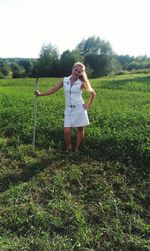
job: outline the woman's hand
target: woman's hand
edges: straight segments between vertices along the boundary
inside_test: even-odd
[[[83,104],[83,108],[86,110],[87,110],[91,107],[90,106],[87,102],[86,104]]]
[[[37,96],[40,96],[40,94],[39,90],[37,90],[33,93]]]
[[[89,108],[90,108],[94,98],[95,98],[96,94],[94,90],[92,88],[92,91],[90,93],[90,97],[87,103],[85,104],[83,104],[83,106],[85,110],[89,110]]]

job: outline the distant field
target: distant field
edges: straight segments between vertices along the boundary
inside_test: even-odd
[[[1,187],[0,204],[0,223],[1,227],[0,250],[5,251],[11,250],[16,251],[24,250],[29,251],[133,251],[150,251],[148,216],[149,212],[149,181],[150,145],[150,74],[136,74],[134,75],[124,75],[91,79],[91,83],[97,94],[89,113],[90,124],[85,131],[86,135],[85,140],[79,153],[73,153],[67,157],[64,153],[63,126],[64,106],[65,102],[63,93],[63,89],[51,96],[38,98],[38,106],[36,140],[36,151],[32,151],[32,140],[34,117],[34,98],[35,79],[10,79],[0,80],[0,157],[1,161],[0,180]],[[39,81],[39,89],[43,91],[54,85],[60,79],[42,78]],[[85,92],[83,94],[85,102],[89,95]],[[75,142],[75,130],[73,130],[73,139]]]

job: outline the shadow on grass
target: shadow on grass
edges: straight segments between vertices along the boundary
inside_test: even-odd
[[[17,185],[23,182],[29,181],[35,176],[39,173],[43,171],[44,169],[49,168],[52,175],[56,170],[57,167],[73,164],[79,165],[84,162],[84,163],[88,163],[89,161],[112,162],[120,162],[130,166],[136,167],[137,171],[140,173],[144,172],[146,173],[148,169],[150,159],[148,151],[146,149],[141,152],[140,147],[144,142],[140,142],[138,138],[135,139],[125,138],[117,140],[116,138],[112,137],[105,138],[101,138],[97,139],[93,138],[86,138],[83,143],[79,152],[66,155],[62,152],[62,144],[60,148],[57,144],[57,140],[53,146],[53,151],[49,152],[47,147],[43,146],[42,152],[46,152],[43,157],[38,157],[37,161],[37,155],[33,156],[35,161],[31,163],[26,163],[20,164],[20,169],[13,173],[9,173],[0,179],[0,191],[3,192],[8,189],[12,185]],[[53,140],[55,135],[50,138]]]
[[[149,152],[146,146],[142,141],[138,138],[133,139],[125,136],[121,139],[117,139],[114,136],[110,137],[97,139],[87,138],[85,141],[83,149],[83,153],[90,157],[90,158],[94,160],[111,161],[119,161],[127,165],[131,165],[142,171],[148,172],[146,171],[149,169],[150,157]]]
[[[2,178],[0,180],[0,192],[3,192],[7,190],[12,185],[17,185],[23,182],[26,182],[30,180],[37,174],[44,170],[44,169],[48,167],[49,163],[41,160],[33,163],[29,165],[30,164],[26,165],[23,169],[20,169],[20,172],[16,173],[10,173]]]

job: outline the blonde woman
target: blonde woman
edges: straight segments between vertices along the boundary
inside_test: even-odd
[[[76,62],[73,66],[71,75],[69,77],[65,77],[58,83],[53,87],[47,91],[42,93],[37,90],[34,95],[41,96],[47,96],[53,94],[58,91],[61,87],[64,87],[65,100],[66,106],[65,105],[64,124],[64,138],[66,146],[66,152],[70,152],[72,150],[72,146],[71,139],[72,128],[77,128],[77,138],[75,148],[76,152],[79,148],[84,138],[84,127],[88,125],[89,125],[89,120],[87,112],[91,105],[95,97],[95,92],[91,86],[86,73],[85,66],[85,65],[79,62]],[[82,90],[85,89],[89,94],[89,98],[86,104],[84,101],[82,97]]]

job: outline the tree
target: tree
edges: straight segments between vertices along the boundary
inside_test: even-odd
[[[29,77],[30,75],[31,77],[31,73],[33,68],[33,63],[31,59],[20,59],[18,63],[19,65],[25,69],[25,75]]]
[[[123,70],[127,70],[128,66],[134,59],[133,55],[132,57],[128,55],[116,55],[115,58],[119,61],[122,66]]]
[[[21,78],[25,76],[25,69],[18,64],[14,62],[13,64],[12,62],[11,68],[13,76],[13,78]]]
[[[9,66],[5,60],[1,59],[0,60],[0,78],[11,78],[11,71]]]
[[[89,37],[87,40],[83,39],[76,47],[84,57],[84,63],[88,66],[92,73],[91,77],[97,77],[106,75],[110,73],[111,71],[111,66],[112,66],[111,62],[113,55],[112,47],[111,47],[110,43],[103,40],[98,37],[92,36],[93,37]]]
[[[75,62],[79,61],[83,62],[83,60],[84,60],[79,51],[80,50],[73,50],[71,51],[67,50],[61,55],[60,62],[60,76],[66,76],[70,74],[72,67]]]
[[[56,76],[57,74],[58,68],[58,64],[59,58],[58,49],[50,44],[46,45],[43,45],[40,53],[40,57],[38,63],[38,68],[39,76],[46,76],[44,77]]]
[[[123,71],[121,63],[114,57],[113,57],[111,62],[112,64],[111,74],[113,75],[114,73],[114,75],[119,73],[123,73],[121,72]]]

